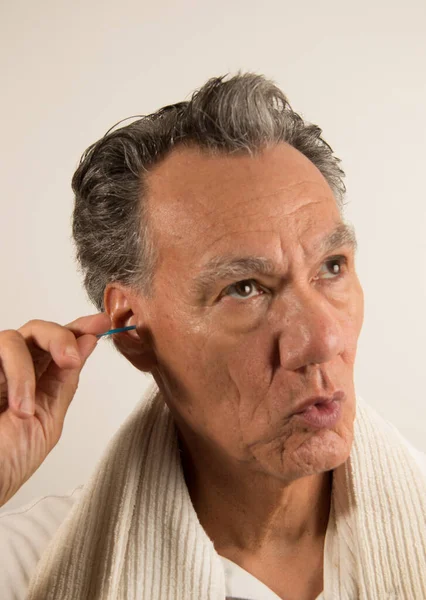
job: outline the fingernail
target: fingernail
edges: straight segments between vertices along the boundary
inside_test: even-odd
[[[22,398],[24,399],[20,402],[19,407],[20,411],[28,415],[32,415],[34,414],[33,409],[33,404],[30,398]]]
[[[64,352],[64,353],[66,356],[71,358],[76,361],[80,362],[81,360],[79,355],[76,351],[74,347],[67,347]]]

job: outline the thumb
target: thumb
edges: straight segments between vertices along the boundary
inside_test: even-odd
[[[82,367],[97,346],[98,339],[95,335],[89,334],[85,334],[76,339],[77,343],[79,352],[82,363]]]

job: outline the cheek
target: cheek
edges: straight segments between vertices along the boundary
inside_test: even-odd
[[[229,354],[226,367],[238,398],[238,417],[241,428],[250,438],[256,437],[263,431],[270,430],[274,416],[270,396],[271,386],[274,379],[274,355],[276,351],[273,338],[270,334],[264,335],[258,334],[238,345]]]
[[[273,377],[274,355],[276,352],[276,345],[271,334],[265,335],[258,333],[254,336],[246,336],[242,342],[231,349],[227,357],[227,369],[231,378],[239,390],[242,395],[258,395],[260,390],[267,390],[271,383]]]
[[[358,282],[357,308],[357,332],[359,336],[360,331],[361,331],[364,319],[364,292],[362,287],[360,283]]]
[[[348,363],[354,363],[357,349],[358,341],[363,324],[364,318],[364,294],[361,286],[358,281],[351,296],[351,300],[348,304],[347,310],[345,314],[345,319],[342,323],[342,332],[345,342],[345,354]]]
[[[175,323],[171,322],[169,327],[159,327],[160,336],[156,337],[156,349],[160,374],[174,408],[191,428],[208,437],[218,438],[228,435],[231,429],[235,433],[235,428],[238,421],[238,392],[230,375],[227,363],[230,355],[234,355],[233,351],[228,352],[226,345],[191,328],[177,330]]]

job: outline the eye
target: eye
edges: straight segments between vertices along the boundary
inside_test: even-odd
[[[247,279],[236,282],[224,289],[220,297],[227,296],[233,297],[239,299],[249,299],[265,293],[265,290],[259,285],[255,279]],[[343,276],[344,272],[342,270],[343,265],[347,266],[348,260],[346,256],[341,255],[329,258],[323,264],[332,270],[331,277],[325,277],[325,279],[338,279]],[[261,294],[256,294],[256,290]]]
[[[254,297],[251,291],[258,289],[263,293],[264,293],[257,283],[254,279],[247,279],[235,283],[229,286],[224,290],[222,295],[225,296],[227,295],[233,297],[241,299],[245,299]],[[233,295],[234,291],[237,295]]]
[[[338,278],[343,275],[342,268],[343,265],[347,266],[348,259],[344,256],[335,256],[337,257],[332,257],[326,260],[323,264],[327,266],[331,266],[332,270],[332,275],[335,275],[331,279],[337,279]],[[330,279],[331,277],[326,277],[325,279]],[[338,266],[336,269],[336,264]]]

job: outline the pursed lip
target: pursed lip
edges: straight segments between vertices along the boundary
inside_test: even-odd
[[[327,395],[313,396],[300,402],[295,408],[295,410],[290,414],[297,414],[302,412],[311,406],[315,404],[321,403],[325,404],[329,403],[333,401],[337,401],[341,402],[344,401],[346,394],[341,390],[337,390],[331,395]]]

